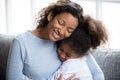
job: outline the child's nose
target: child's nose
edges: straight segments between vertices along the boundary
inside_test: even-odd
[[[62,61],[65,61],[66,59],[66,58],[65,54],[63,54],[60,56]]]

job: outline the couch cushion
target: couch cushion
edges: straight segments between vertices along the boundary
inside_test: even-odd
[[[105,76],[105,80],[120,80],[120,50],[104,50],[100,51],[102,50],[98,50],[94,53],[96,54],[93,54],[96,60],[100,66],[103,71]]]
[[[8,35],[4,35],[0,34],[0,80],[5,80],[6,70],[7,60],[10,47],[10,45],[14,36]]]

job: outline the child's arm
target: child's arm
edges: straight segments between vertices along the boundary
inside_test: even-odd
[[[64,61],[57,71],[47,80],[70,80],[74,77],[75,77],[75,73],[68,72],[70,71],[69,68],[72,64],[72,61],[70,60],[66,60],[68,61]],[[79,80],[79,78],[75,78],[77,80]]]
[[[104,75],[101,69],[94,58],[90,52],[86,57],[86,61],[89,68],[93,77],[93,80],[104,80]]]

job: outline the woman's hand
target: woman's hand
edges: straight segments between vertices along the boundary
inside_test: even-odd
[[[71,75],[71,76],[66,79],[67,80],[80,80],[80,78],[74,78],[74,79],[72,78],[76,75],[74,74]],[[63,75],[61,73],[58,79],[58,80],[62,80]]]

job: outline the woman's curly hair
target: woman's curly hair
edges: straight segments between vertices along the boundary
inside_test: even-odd
[[[83,15],[83,10],[81,6],[80,5],[69,0],[59,0],[55,3],[53,3],[49,5],[49,6],[44,8],[38,13],[37,22],[37,28],[44,27],[48,24],[48,22],[47,18],[50,12],[51,13],[52,13],[53,18],[57,15],[61,14],[62,13],[66,12],[71,14],[78,19],[79,23],[81,22],[83,18],[82,13]]]

